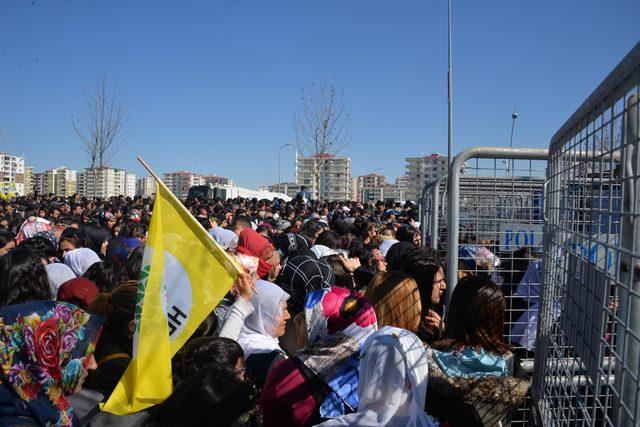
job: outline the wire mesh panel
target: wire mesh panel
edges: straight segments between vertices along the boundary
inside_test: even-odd
[[[545,230],[544,268],[533,392],[542,423],[546,425],[593,425],[628,426],[640,424],[639,378],[640,354],[640,147],[638,136],[638,94],[640,78],[640,44],[638,44],[555,135],[550,145],[546,205],[547,226]]]
[[[446,227],[447,282],[450,296],[459,278],[469,274],[488,274],[502,289],[506,298],[505,326],[504,331],[505,339],[512,344],[524,368],[524,373],[530,375],[533,369],[533,354],[536,325],[529,312],[530,307],[535,308],[539,296],[543,229],[542,205],[546,166],[547,149],[519,149],[479,147],[462,152],[454,159],[448,181],[447,197],[444,202],[448,211]],[[521,425],[527,424],[529,417],[527,400],[515,415],[512,424]]]

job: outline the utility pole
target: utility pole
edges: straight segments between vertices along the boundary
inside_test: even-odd
[[[448,71],[447,75],[448,79],[448,163],[450,167],[453,157],[453,112],[452,108],[453,100],[452,75],[452,21],[451,17],[452,11],[451,9],[452,5],[452,0],[448,0]]]

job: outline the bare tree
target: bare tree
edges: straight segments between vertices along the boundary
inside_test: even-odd
[[[126,111],[124,97],[118,92],[116,87],[111,88],[107,78],[103,77],[100,81],[88,87],[85,93],[86,111],[84,121],[74,117],[71,122],[75,132],[81,141],[83,149],[91,169],[97,167],[101,168],[107,166],[129,135],[129,123]]]
[[[316,157],[313,164],[314,186],[318,198],[320,194],[322,170],[327,161],[338,154],[348,146],[351,138],[350,117],[346,110],[346,106],[344,98],[344,92],[337,90],[335,84],[324,81],[318,83],[312,82],[309,90],[302,89],[300,109],[294,116],[294,127],[297,149],[304,157]]]

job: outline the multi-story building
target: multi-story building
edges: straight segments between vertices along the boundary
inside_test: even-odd
[[[408,187],[409,182],[409,178],[405,175],[399,177],[397,177],[395,181],[395,184],[398,189],[401,189],[406,192],[406,190]]]
[[[220,177],[216,175],[211,174],[209,175],[205,175],[203,176],[204,180],[204,185],[219,186],[233,186],[233,180],[224,177]]]
[[[32,177],[34,191],[38,193],[39,194],[44,194],[44,173],[42,172],[37,172],[33,174],[33,179]]]
[[[100,168],[88,168],[77,174],[77,192],[82,196],[90,198],[97,197],[109,197],[121,195],[131,197],[135,196],[135,174],[130,174],[124,170],[106,167]]]
[[[353,197],[352,186],[352,179],[350,173],[350,165],[351,161],[349,157],[325,154],[305,157],[300,156],[296,156],[295,169],[296,182],[300,185],[304,185],[311,194],[313,198],[317,198],[325,200],[349,200]],[[319,172],[319,188],[316,188],[316,173],[318,166],[321,166]]]
[[[401,202],[406,200],[405,192],[404,189],[399,188],[394,184],[386,184],[381,187],[366,188],[362,190],[362,198],[361,202],[365,203],[381,201],[390,201]]]
[[[24,182],[25,166],[25,161],[24,157],[14,156],[4,153],[0,153],[0,189],[5,193],[20,196],[25,194]]]
[[[189,189],[194,186],[204,185],[215,186],[233,186],[233,181],[228,178],[218,176],[213,174],[203,175],[187,171],[165,172],[163,181],[172,192],[178,197],[184,199],[188,198]]]
[[[59,196],[68,197],[76,193],[77,189],[77,173],[75,170],[71,170],[63,166],[42,172],[39,180],[38,191],[42,194],[52,194]]]
[[[436,152],[428,156],[412,157],[406,158],[406,173],[407,181],[406,196],[408,200],[417,201],[421,195],[421,191],[425,184],[434,180],[442,175],[446,175],[448,170],[448,158],[440,155]]]
[[[135,174],[127,173],[125,176],[125,187],[123,195],[126,197],[131,197],[131,198],[135,197],[136,193],[136,176]]]
[[[279,184],[269,185],[264,187],[267,191],[277,193],[285,194],[290,197],[295,198],[297,194],[301,191],[301,184],[294,183],[290,182],[284,182]]]
[[[355,185],[356,189],[355,194],[355,200],[361,202],[384,200],[384,189],[388,186],[385,176],[374,173],[370,173],[370,174],[359,176],[355,179]]]
[[[137,180],[136,187],[136,195],[144,198],[148,198],[154,195],[156,191],[156,185],[154,177],[145,177]]]
[[[395,184],[394,187],[393,185],[395,194],[393,198],[396,202],[405,201],[407,200],[406,191],[406,186],[401,180],[399,184],[397,179]]]
[[[192,186],[205,185],[205,180],[203,176],[187,171],[177,171],[175,172],[170,172],[164,173],[164,177],[163,180],[171,192],[181,199],[187,199],[189,190]]]
[[[25,195],[33,194],[35,186],[36,182],[35,183],[34,168],[32,167],[25,167],[24,178],[24,191]]]

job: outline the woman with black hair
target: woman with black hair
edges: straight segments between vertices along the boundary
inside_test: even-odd
[[[350,241],[348,248],[349,252],[349,256],[352,258],[359,258],[361,266],[372,269],[376,267],[371,246],[367,245],[363,240],[357,238]]]
[[[37,252],[43,255],[50,263],[55,262],[57,255],[57,247],[53,243],[51,239],[55,242],[55,237],[51,235],[51,238],[48,238],[43,235],[36,235],[36,236],[26,239],[21,242],[19,246],[31,249],[32,251]]]
[[[421,247],[421,236],[419,230],[409,226],[403,226],[397,230],[396,235],[396,239],[401,242],[403,241],[413,243],[417,247]]]
[[[372,243],[372,239],[377,235],[377,225],[373,222],[363,222],[361,228],[361,233],[362,239],[365,245],[368,245]]]
[[[83,274],[83,277],[95,283],[100,292],[109,292],[121,283],[127,280],[124,276],[122,269],[118,267],[110,261],[103,261],[92,264]]]
[[[315,245],[323,245],[328,247],[332,249],[341,249],[342,240],[339,234],[335,231],[330,230],[326,230],[319,234],[315,242]]]
[[[106,399],[110,396],[129,364],[133,353],[133,341],[134,317],[138,292],[138,284],[134,281],[129,281],[121,284],[110,292],[101,294],[91,302],[87,311],[94,314],[98,314],[106,318],[102,338],[96,349],[95,356],[98,367],[95,371],[91,373],[86,382],[86,387],[102,393]]]
[[[168,399],[154,408],[152,414],[145,425],[150,426],[169,426],[174,427],[202,425],[231,426],[258,425],[255,419],[256,413],[252,400],[251,386],[246,382],[229,373],[213,370],[203,370],[182,383],[176,388]]]
[[[441,325],[441,317],[438,311],[446,286],[444,271],[439,259],[433,254],[425,250],[416,250],[409,253],[408,256],[401,265],[400,271],[410,276],[417,282],[420,293],[420,297],[422,306],[422,322],[418,335],[424,342],[432,342],[438,339]]]
[[[4,230],[0,230],[0,257],[7,255],[16,245],[14,240],[15,236],[10,231]]]
[[[43,255],[33,251],[28,248],[18,247],[5,256],[0,259],[0,307],[17,304],[41,300],[51,300],[51,293],[47,274],[43,262]]]
[[[236,376],[240,379],[244,379],[244,353],[240,345],[235,341],[229,338],[201,336],[192,340],[185,346],[181,362],[180,372],[183,379],[187,379],[193,375],[207,370],[222,373],[226,373],[232,376]]]
[[[137,281],[140,277],[140,272],[142,267],[142,263],[144,254],[145,245],[140,245],[131,252],[125,262],[124,269],[127,280],[133,280]]]
[[[106,255],[106,250],[108,242],[110,236],[108,232],[96,226],[90,225],[85,225],[80,227],[79,231],[84,237],[85,246],[92,250],[102,258]]]
[[[85,240],[83,235],[78,228],[72,227],[68,227],[61,233],[59,243],[60,258],[62,259],[67,252],[84,247],[85,247]]]
[[[510,346],[504,341],[505,298],[502,290],[485,275],[471,275],[460,280],[453,293],[448,307],[443,339],[427,349],[429,370],[427,411],[443,424],[468,426],[477,425],[505,425],[524,400],[531,382],[527,379],[513,377],[516,364]]]

